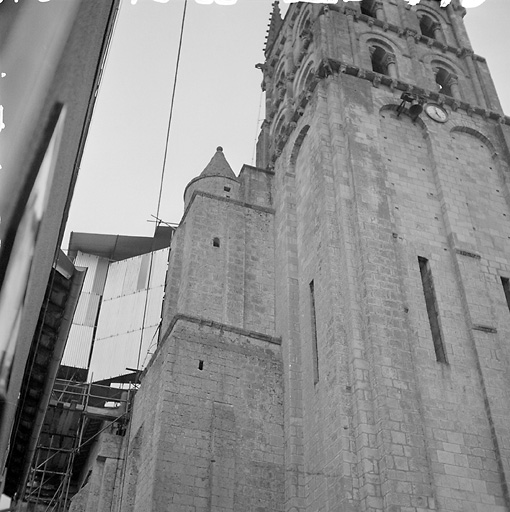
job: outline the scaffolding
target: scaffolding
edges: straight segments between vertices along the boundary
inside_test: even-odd
[[[128,421],[129,405],[136,389],[130,382],[115,388],[105,384],[77,382],[61,379],[56,379],[42,429],[38,439],[27,480],[22,489],[16,510],[39,512],[67,512],[71,499],[79,490],[80,470],[86,462],[94,439],[102,432],[109,428],[114,428],[119,435],[124,435]]]

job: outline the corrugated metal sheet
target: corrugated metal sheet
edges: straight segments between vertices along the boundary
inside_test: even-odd
[[[152,261],[153,257],[152,253],[148,254],[142,256],[141,260],[140,269],[138,274],[138,278],[136,286],[136,290],[142,290],[148,288],[148,281],[150,268],[152,265]]]
[[[87,368],[94,330],[92,326],[79,325],[73,324],[71,328],[65,349],[61,364],[80,368]]]
[[[104,379],[118,376],[128,372],[127,368],[135,368],[144,369],[150,360],[151,355],[154,351],[157,345],[157,327],[152,327],[143,330],[139,330],[126,333],[101,340],[96,340],[90,367],[89,374],[94,380]]]
[[[106,258],[101,258],[97,256],[84,253],[78,251],[77,255],[74,262],[75,266],[85,267],[88,269],[83,288],[83,292],[90,293],[90,292],[102,295],[103,293],[106,276],[108,272],[109,262]]]
[[[97,339],[105,338],[119,334],[133,331],[142,327],[143,316],[146,292],[139,292],[137,293],[128,295],[107,301],[103,301],[98,324],[97,335]]]
[[[105,285],[104,296],[105,299],[109,299],[121,296],[122,292],[123,285],[127,268],[123,261],[119,262],[115,262],[110,264],[107,280]]]
[[[142,261],[142,256],[132,258],[123,262],[126,266],[126,271],[125,278],[122,289],[122,295],[126,295],[135,292],[137,289],[136,285],[138,281],[138,278]]]
[[[153,326],[158,325],[161,318],[162,306],[164,289],[161,285],[160,287],[154,288],[149,291],[146,314],[145,322],[144,327]]]
[[[88,293],[92,292],[93,285],[96,271],[99,259],[97,256],[83,253],[82,254],[79,250],[74,262],[75,266],[85,267],[88,269],[83,286],[82,292]]]
[[[104,259],[78,252],[76,260],[80,265],[89,267],[88,278],[88,288],[80,299],[74,322],[73,330],[70,337],[70,346],[66,361],[86,361],[91,344],[93,326],[99,306],[101,290],[103,295],[89,374],[89,378],[96,380],[117,376],[126,373],[126,368],[134,368],[139,364],[147,364],[150,358],[147,353],[155,350],[157,343],[157,331],[160,321],[169,253],[169,248],[152,253],[112,263],[107,267]]]
[[[97,340],[95,344],[89,372],[89,375],[93,375],[93,380],[98,380],[113,377],[127,373],[126,368],[135,368],[137,363],[141,339],[141,330],[139,330],[108,338],[104,340]]]
[[[92,287],[92,292],[103,296],[105,283],[109,267],[109,261],[103,257],[98,260],[93,284]]]
[[[141,351],[140,364],[140,368],[142,370],[146,367],[150,360],[151,355],[153,354],[157,347],[158,337],[158,330],[159,328],[158,325],[146,328],[143,331],[143,337]]]
[[[164,286],[165,282],[168,265],[169,251],[169,247],[155,252],[153,254],[152,268],[150,281],[149,286],[151,288],[158,286]]]
[[[100,296],[95,294],[82,292],[79,299],[77,308],[75,314],[73,318],[73,324],[82,325],[94,326],[100,301]]]

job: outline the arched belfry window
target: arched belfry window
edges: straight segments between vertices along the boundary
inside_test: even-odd
[[[308,90],[313,79],[315,75],[314,62],[315,61],[311,60],[305,66],[303,70],[299,76],[294,92],[296,96],[308,92],[312,92]]]
[[[376,18],[376,9],[375,0],[362,0],[360,4],[360,9],[362,14],[372,17]]]
[[[296,59],[296,65],[300,62],[306,54],[309,47],[313,38],[309,13],[307,11],[300,22],[298,26],[297,33],[297,43],[296,47],[297,53],[295,57]]]
[[[419,19],[420,24],[420,28],[422,35],[440,41],[442,40],[441,26],[439,22],[435,20],[431,17],[426,14],[422,14]]]
[[[310,17],[309,12],[305,12],[305,13],[299,22],[297,26],[297,32],[298,36],[300,36],[310,30]]]
[[[459,99],[460,99],[460,94],[458,84],[458,79],[457,75],[451,72],[444,68],[440,67],[436,67],[434,70],[435,74],[435,80],[441,94]]]
[[[395,54],[382,48],[381,46],[374,45],[370,47],[370,53],[372,66],[372,70],[378,73],[387,75],[393,78],[397,77],[396,59]]]
[[[277,108],[285,96],[287,88],[286,80],[285,67],[283,60],[277,70],[275,76],[273,96],[273,104],[275,108]]]

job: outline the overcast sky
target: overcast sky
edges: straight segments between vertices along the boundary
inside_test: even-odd
[[[129,0],[123,0],[87,143],[67,225],[67,232],[78,231],[152,236],[154,224],[147,222],[156,212],[171,95],[184,0],[172,0],[165,4],[150,0],[140,0],[133,6]],[[262,74],[254,65],[263,61],[263,49],[272,0],[238,0],[234,6],[200,5],[193,0],[189,0],[168,153],[162,204],[160,215],[167,222],[179,223],[183,208],[183,192],[186,184],[203,170],[219,145],[223,146],[225,155],[237,175],[243,163],[253,164],[254,147],[260,121],[264,115],[260,85]],[[510,18],[510,0],[487,0],[482,6],[469,10],[465,19],[475,52],[487,58],[505,113],[510,113],[509,64],[507,35]],[[67,249],[68,234],[63,243]]]

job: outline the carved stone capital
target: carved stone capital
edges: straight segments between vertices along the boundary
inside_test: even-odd
[[[457,85],[458,83],[458,77],[456,74],[450,73],[447,79],[446,85],[447,84],[448,86]]]
[[[383,60],[383,65],[387,66],[391,64],[396,64],[396,55],[390,52],[386,52],[384,57]]]

